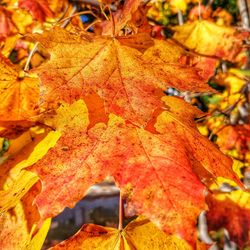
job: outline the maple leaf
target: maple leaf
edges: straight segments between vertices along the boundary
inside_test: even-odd
[[[249,193],[241,190],[237,190],[227,194],[221,194],[211,195],[207,198],[207,202],[209,207],[209,211],[207,213],[207,220],[209,232],[210,230],[216,231],[222,228],[224,228],[228,230],[231,240],[238,244],[239,248],[242,249],[249,246],[250,239],[249,235],[250,227],[250,209],[249,202],[250,198]]]
[[[28,191],[38,180],[38,177],[33,173],[23,170],[25,171],[21,171],[20,175],[17,178],[11,187],[6,190],[0,191],[1,200],[0,203],[0,213],[2,214],[9,210],[10,208],[14,208],[18,203],[21,199]]]
[[[41,186],[38,182],[38,177],[32,173],[22,169],[35,163],[38,159],[42,157],[53,144],[53,138],[50,133],[46,136],[42,136],[39,134],[35,137],[33,141],[28,140],[22,136],[18,139],[16,139],[20,144],[24,144],[22,150],[20,145],[18,150],[16,149],[15,145],[17,142],[11,142],[11,146],[15,147],[12,151],[12,156],[5,163],[1,164],[0,173],[0,194],[1,198],[0,205],[0,244],[2,249],[35,249],[40,250],[50,226],[50,219],[42,221],[36,205],[34,203],[34,199],[40,191]],[[14,152],[15,149],[20,152]]]
[[[52,131],[48,133],[41,133],[41,131],[37,134],[31,137],[27,135],[30,133],[27,131],[16,139],[10,141],[10,147],[4,155],[4,157],[0,158],[1,162],[0,175],[0,188],[4,190],[0,191],[1,200],[0,203],[0,214],[4,213],[15,206],[38,180],[37,176],[30,172],[23,170],[35,163],[44,156],[51,147],[53,147],[60,136],[60,132]],[[12,181],[7,181],[9,177]]]
[[[174,12],[172,13],[178,13],[178,11],[186,12],[188,5],[191,2],[190,0],[167,0],[167,2],[169,2],[171,10]],[[192,1],[192,2],[196,2],[194,1]]]
[[[16,33],[16,28],[11,18],[12,14],[12,12],[1,6],[0,7],[0,40],[2,40],[7,37],[13,34],[14,33]]]
[[[67,5],[70,9],[71,6],[68,5],[68,1],[66,0],[48,0],[49,6],[53,13],[57,14],[63,12],[63,9],[64,11],[67,7]]]
[[[245,161],[250,161],[249,153],[250,143],[250,135],[249,137],[250,131],[250,125],[248,124],[240,124],[242,125],[231,126],[227,126],[223,128],[217,133],[218,137],[216,142],[219,146],[222,151],[230,155],[231,155],[230,150],[237,150],[238,152],[238,158],[239,158]]]
[[[50,227],[50,219],[47,219],[35,233],[31,231],[35,229],[34,226],[39,219],[39,215],[36,207],[33,203],[34,198],[37,194],[38,189],[35,186],[32,190],[23,197],[22,201],[18,202],[12,210],[1,215],[0,220],[0,244],[2,249],[10,249],[17,250],[21,249],[36,250],[40,250],[42,246],[48,231]]]
[[[186,23],[181,26],[172,27],[175,32],[173,38],[188,48],[193,50],[198,53],[209,56],[214,56],[225,59],[225,60],[234,61],[236,56],[242,49],[243,40],[245,35],[237,32],[235,28],[223,26],[216,25],[215,23],[205,20],[198,20],[190,23]]]
[[[144,125],[150,118],[155,109],[162,106],[160,99],[162,95],[161,89],[165,90],[169,86],[175,87],[181,90],[198,91],[211,91],[210,87],[204,83],[204,79],[195,68],[183,65],[177,62],[170,61],[169,54],[173,55],[175,51],[169,52],[173,47],[168,48],[168,43],[164,41],[153,40],[146,34],[131,36],[113,38],[109,37],[91,37],[84,34],[82,35],[70,33],[60,28],[56,27],[53,31],[46,32],[42,35],[36,34],[32,36],[43,45],[50,52],[51,56],[50,60],[35,70],[46,88],[46,97],[48,101],[63,100],[67,102],[71,102],[86,94],[90,90],[94,90],[99,96],[105,100],[106,113],[114,113],[123,117],[135,123]],[[144,53],[139,50],[145,51]]]
[[[242,124],[244,125],[228,126],[227,126],[220,131],[218,132],[218,136],[217,143],[223,151],[234,149],[235,148],[243,153],[245,153],[249,150],[248,146],[250,142],[249,134],[250,130],[250,125],[248,124]]]
[[[37,197],[36,203],[43,218],[54,216],[60,212],[66,207],[72,207],[86,192],[92,184],[102,181],[108,176],[113,176],[117,184],[121,189],[123,194],[136,211],[145,215],[162,228],[166,233],[177,233],[192,243],[195,238],[195,221],[199,213],[205,208],[204,197],[204,187],[197,175],[205,182],[218,176],[223,176],[233,179],[239,183],[236,177],[230,169],[231,160],[225,156],[210,142],[197,132],[193,118],[201,113],[182,100],[172,97],[167,97],[166,102],[169,106],[169,111],[165,111],[158,117],[154,129],[153,124],[147,126],[149,131],[125,123],[121,118],[111,115],[108,124],[98,123],[89,129],[88,111],[84,103],[80,100],[69,106],[65,104],[58,110],[58,114],[53,120],[44,121],[63,134],[53,149],[36,164],[29,169],[38,174],[43,186],[42,191]]]
[[[125,26],[132,18],[134,13],[136,12],[142,1],[140,0],[128,0],[126,1],[125,2],[123,8],[115,12],[115,13],[113,16],[113,22],[111,21],[106,21],[102,23],[102,34],[105,35],[117,35]],[[115,26],[114,24],[115,22]]]
[[[148,60],[153,60],[156,56],[160,58],[164,63],[175,63],[177,62],[182,64],[185,65],[191,66],[199,70],[198,73],[203,79],[208,79],[215,74],[214,73],[216,67],[218,63],[218,60],[213,58],[209,58],[204,56],[199,56],[193,53],[186,51],[172,40],[170,39],[169,39],[165,41],[165,49],[162,48],[162,43],[160,42],[158,43],[159,40],[154,40],[155,42],[153,47],[149,47],[144,54],[143,57],[144,58]],[[180,82],[179,83],[178,87],[181,89],[185,88]],[[210,91],[214,91],[211,88]],[[187,83],[183,82],[185,86],[185,84]],[[196,87],[200,87],[198,86],[196,85]]]
[[[0,80],[0,104],[1,102],[0,111],[0,121],[5,122],[11,121],[30,120],[39,113],[38,105],[40,92],[39,89],[39,83],[38,79],[33,78],[29,77],[19,78],[18,72],[16,71],[15,67],[11,64],[9,60],[0,55],[0,67],[1,71]]]
[[[191,250],[191,247],[183,240],[175,236],[166,235],[160,230],[151,222],[147,219],[141,216],[136,219],[128,224],[123,230],[119,230],[114,228],[105,227],[92,224],[87,224],[82,227],[74,236],[67,240],[62,242],[56,246],[52,247],[53,250],[62,249],[67,249],[69,250],[78,248],[79,249],[89,249],[110,250],[117,249],[115,250],[123,249],[130,250],[128,249],[147,250],[159,250],[166,249],[173,250],[178,249],[187,250]],[[196,249],[200,249],[199,247]]]
[[[28,0],[30,1],[22,0],[18,0],[18,6],[21,8],[28,10],[34,18],[42,22],[44,22],[47,16],[48,17],[53,17],[53,13],[50,8],[47,0]]]

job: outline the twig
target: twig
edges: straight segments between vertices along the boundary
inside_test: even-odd
[[[201,12],[201,1],[199,0],[198,5],[198,11],[199,21],[203,20],[202,19]]]
[[[242,23],[242,27],[245,28],[250,28],[249,21],[249,15],[246,1],[244,0],[238,0],[238,4],[241,17]]]
[[[76,16],[83,15],[84,14],[88,14],[92,15],[96,18],[99,18],[91,11],[80,11],[82,12],[78,12],[74,14],[69,16],[70,17],[66,17],[56,23],[57,24],[62,23],[60,22],[68,21],[72,18]],[[63,27],[65,27],[64,25]]]
[[[112,27],[112,35],[114,38],[116,30],[115,29],[115,22],[113,14],[110,8],[109,7],[108,5],[108,9],[111,17]]]
[[[122,230],[123,228],[123,217],[124,213],[123,200],[121,191],[120,190],[119,201],[119,221],[118,230]]]
[[[36,51],[38,46],[39,42],[36,42],[33,48],[30,52],[25,65],[24,70],[26,73],[29,69],[29,65],[32,58],[32,57]]]
[[[72,2],[76,2],[80,3],[78,2],[82,3],[89,4],[93,6],[100,7],[102,4],[97,0],[72,0]],[[111,5],[110,7],[112,11],[116,11],[116,10],[115,6]]]
[[[209,136],[208,139],[211,140],[213,136],[217,134],[226,127],[230,125],[228,124],[226,124],[216,130],[214,131],[216,132],[212,131],[211,132]]]
[[[106,20],[110,20],[108,16],[106,15],[105,10],[105,9],[109,7],[107,5],[103,7],[102,3],[100,6],[101,12],[105,18]],[[109,11],[110,13],[110,10]]]
[[[89,24],[84,30],[86,31],[94,25],[99,22],[101,22],[101,20],[95,20],[95,21]]]
[[[178,19],[178,23],[179,25],[183,25],[184,23],[183,15],[181,10],[178,10],[178,14],[177,15]]]

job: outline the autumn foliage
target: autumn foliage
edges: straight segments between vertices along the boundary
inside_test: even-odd
[[[123,1],[95,1],[91,3],[50,0],[15,1],[5,0],[0,7],[0,141],[1,145],[0,152],[0,249],[41,249],[50,227],[50,221],[67,207],[74,207],[87,193],[90,187],[110,177],[120,190],[121,201],[120,210],[138,217],[123,228],[121,216],[118,229],[89,224],[85,225],[71,238],[53,247],[54,249],[208,249],[212,243],[205,240],[197,231],[197,220],[202,211],[206,210],[208,230],[213,237],[220,228],[227,228],[231,239],[241,248],[249,245],[249,228],[250,215],[247,203],[237,204],[234,194],[248,195],[247,186],[242,172],[246,170],[250,161],[249,150],[249,92],[246,47],[249,32],[232,27],[233,14],[216,9],[214,5],[203,6],[199,1]],[[186,15],[186,24],[174,25],[163,18],[178,17],[180,23],[180,15]],[[221,187],[226,183],[235,191],[224,194]],[[169,91],[174,89],[178,96],[171,96]],[[81,21],[81,16],[88,17],[90,21]]]

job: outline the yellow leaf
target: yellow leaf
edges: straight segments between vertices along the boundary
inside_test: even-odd
[[[193,50],[198,53],[209,56],[216,56],[225,59],[233,61],[235,57],[242,49],[243,37],[242,35],[237,33],[237,32],[234,28],[230,27],[216,25],[215,23],[204,20],[198,20],[193,22],[185,24],[181,26],[177,26],[173,28],[175,32],[174,37],[177,41],[181,43],[188,48]]]
[[[152,223],[147,219],[141,216],[135,220],[131,222],[122,230],[120,230],[113,228],[104,227],[92,224],[87,224],[82,227],[73,237],[63,242],[52,248],[53,250],[60,249],[65,249],[69,250],[73,249],[96,250],[136,250],[177,250],[190,250],[192,249],[188,243],[174,235],[171,236],[166,234],[160,230]]]
[[[0,191],[0,198],[1,196],[0,205],[0,214],[1,214],[7,211],[11,208],[15,206],[19,201],[28,191],[38,180],[39,179],[34,173],[27,171],[23,170],[20,174],[15,182],[11,181],[12,183],[11,187],[8,189],[4,191]],[[7,183],[4,184],[7,186]],[[8,181],[9,180],[5,181],[8,182]]]
[[[45,221],[35,236],[34,236],[26,247],[27,250],[39,250],[41,249],[48,232],[50,228],[51,223],[51,219],[50,218],[46,220]]]
[[[12,168],[11,173],[18,172],[22,169],[26,168],[32,165],[42,158],[45,154],[46,155],[49,149],[54,147],[58,139],[60,138],[61,134],[59,131],[50,131],[45,138],[38,143],[35,147],[34,149],[28,157],[28,158],[21,161],[17,163],[13,169]]]

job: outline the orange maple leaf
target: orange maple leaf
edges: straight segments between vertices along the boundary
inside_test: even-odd
[[[60,131],[62,135],[55,147],[50,150],[47,155],[31,168],[40,177],[43,186],[42,191],[37,197],[36,203],[43,218],[54,216],[60,212],[66,207],[72,207],[86,192],[92,184],[102,181],[108,176],[113,176],[122,193],[137,212],[145,215],[160,226],[166,233],[177,233],[190,242],[195,242],[195,221],[201,210],[205,209],[204,192],[204,186],[199,179],[198,176],[205,182],[218,176],[224,176],[238,181],[231,169],[231,160],[225,156],[210,142],[197,132],[193,118],[201,113],[196,109],[191,107],[182,100],[172,97],[166,97],[170,109],[161,113],[154,124],[155,128],[150,125],[148,131],[126,123],[119,117],[111,115],[108,124],[98,122],[94,127],[87,129],[89,125],[87,108],[81,99],[70,106],[66,105],[58,109],[58,115],[50,121],[49,125]]]
[[[47,16],[48,17],[53,17],[53,13],[49,6],[48,0],[28,0],[30,1],[22,0],[18,0],[18,6],[21,8],[25,9],[30,12],[33,17],[38,20],[42,22],[44,22]]]
[[[245,153],[249,150],[248,146],[250,142],[250,125],[248,124],[242,124],[244,125],[228,126],[227,126],[220,131],[218,132],[218,136],[217,143],[223,151],[231,150],[235,148],[243,153]]]
[[[111,34],[117,35],[125,26],[132,18],[134,13],[135,13],[142,2],[141,0],[127,0],[124,4],[123,8],[119,10],[117,10],[113,16],[114,20],[114,23],[110,21],[106,21],[101,24],[102,28],[102,34],[105,35],[113,35]],[[115,22],[115,26],[114,24]]]
[[[250,209],[249,202],[250,198],[249,193],[238,190],[225,194],[210,195],[207,199],[209,210],[207,213],[207,219],[208,227],[209,231],[216,231],[223,228],[227,229],[231,240],[238,244],[239,248],[242,249],[249,246],[250,238]]]
[[[60,28],[56,27],[53,31],[46,32],[42,35],[36,34],[32,36],[43,45],[50,53],[51,57],[49,61],[38,68],[34,70],[39,76],[43,84],[46,88],[46,93],[45,97],[48,101],[63,100],[67,102],[71,102],[87,94],[90,90],[94,90],[99,96],[105,100],[105,106],[107,113],[114,113],[137,124],[144,125],[150,118],[155,109],[162,106],[160,99],[162,92],[167,86],[175,87],[181,90],[198,91],[211,91],[211,88],[206,84],[204,79],[195,68],[181,64],[168,56],[172,54],[174,58],[178,58],[171,49],[175,48],[164,41],[151,39],[149,35],[143,34],[133,36],[119,37],[114,38],[110,37],[91,37],[85,34],[81,35],[68,32]]]
[[[250,161],[249,156],[250,134],[250,125],[248,124],[241,124],[234,126],[230,125],[223,128],[217,133],[218,137],[216,142],[220,148],[223,153],[231,155],[230,154],[230,150],[237,150],[237,157],[241,159],[245,162],[249,162]]]
[[[0,40],[1,40],[17,32],[17,29],[11,18],[12,14],[12,11],[10,11],[5,8],[1,6],[0,7]]]

